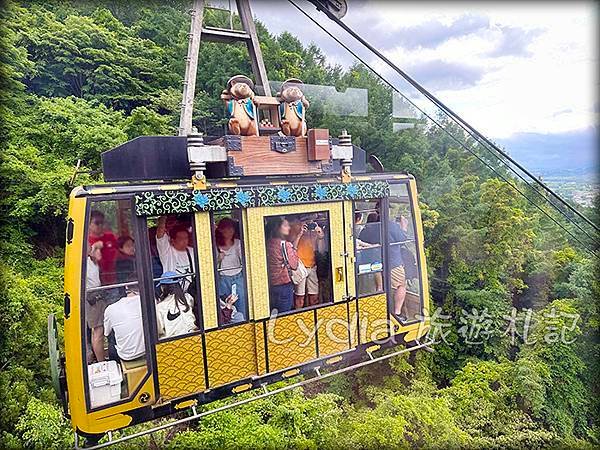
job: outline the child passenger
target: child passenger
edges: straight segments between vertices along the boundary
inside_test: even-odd
[[[121,283],[137,279],[136,278],[135,253],[135,243],[132,237],[128,236],[122,236],[117,240],[118,250],[119,252],[116,258],[116,265],[117,283]]]

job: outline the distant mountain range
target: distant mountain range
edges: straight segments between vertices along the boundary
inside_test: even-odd
[[[598,173],[600,166],[600,152],[598,128],[592,128],[557,134],[523,133],[518,133],[507,139],[497,139],[496,143],[503,147],[513,158],[537,175],[548,177],[557,177],[557,176],[590,178],[598,180]]]

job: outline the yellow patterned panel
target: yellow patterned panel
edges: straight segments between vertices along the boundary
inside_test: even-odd
[[[319,357],[335,354],[349,349],[349,327],[347,309],[346,303],[342,303],[323,308],[317,310],[318,338],[318,343]]]
[[[202,309],[204,328],[208,330],[218,326],[216,302],[216,292],[214,274],[214,267],[212,241],[209,230],[211,230],[210,217],[208,212],[195,213],[195,222],[197,233],[197,243],[202,300]]]
[[[254,312],[253,279],[253,272],[252,268],[257,264],[253,260],[249,245],[250,238],[251,236],[248,225],[248,210],[244,209],[242,212],[242,221],[244,242],[243,242],[245,262],[246,262],[246,286],[249,320],[253,320],[255,316]]]
[[[267,324],[267,337],[269,368],[270,372],[278,371],[316,358],[316,345],[314,337],[314,311],[310,310],[269,320]]]
[[[156,349],[156,354],[158,370],[159,388],[162,399],[172,399],[195,393],[201,392],[206,390],[203,357],[202,339],[200,335],[196,335],[188,337],[157,344]]]
[[[362,344],[385,338],[389,336],[389,328],[387,308],[387,302],[385,294],[380,294],[359,299],[359,322],[360,342]]]
[[[253,316],[256,320],[269,317],[270,313],[269,298],[269,287],[266,266],[265,242],[263,217],[258,210],[263,208],[253,208],[246,210],[247,217],[246,224],[246,261],[248,269],[248,288],[254,301],[249,306],[252,310]]]
[[[219,386],[257,374],[255,334],[253,322],[211,331],[206,334],[206,347],[208,367],[209,388]]]
[[[262,375],[263,374],[267,373],[266,360],[265,343],[264,332],[265,322],[261,322],[254,325],[256,346],[256,357],[258,374]]]
[[[346,295],[346,284],[347,280],[345,278],[346,274],[345,245],[344,238],[345,240],[344,226],[342,218],[342,203],[334,203],[329,210],[331,248],[331,259],[333,278],[333,286],[334,302],[342,301]],[[339,268],[344,275],[341,281],[336,275]]]

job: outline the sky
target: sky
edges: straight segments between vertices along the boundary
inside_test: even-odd
[[[598,167],[598,154],[598,4],[591,1],[539,2],[430,2],[349,0],[348,13],[343,20],[395,63],[480,131],[503,146],[516,158],[537,168],[563,166],[567,168]],[[353,61],[352,56],[285,1],[270,2],[256,1],[252,3],[253,13],[275,34],[288,30],[306,44],[313,42],[323,50],[329,62],[349,66]],[[339,31],[338,27],[304,0],[295,0],[322,24],[348,44],[385,76],[394,81],[399,81],[391,69]],[[399,83],[401,90],[412,97],[414,91],[406,84]]]

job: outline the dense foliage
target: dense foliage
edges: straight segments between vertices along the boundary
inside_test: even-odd
[[[329,64],[316,46],[303,44],[288,32],[274,37],[258,22],[262,49],[271,80],[299,77],[308,83],[369,89],[369,118],[343,118],[317,108],[309,111],[311,125],[329,127],[334,135],[347,127],[357,143],[380,157],[388,169],[412,172],[417,177],[421,197],[433,299],[435,354],[421,353],[410,359],[402,357],[306,389],[294,391],[213,416],[191,427],[158,434],[142,442],[150,448],[415,448],[497,448],[586,447],[600,444],[598,424],[598,301],[600,288],[594,262],[565,238],[557,227],[440,130],[423,125],[392,134],[391,91],[360,64],[346,70]],[[50,313],[62,314],[62,256],[67,198],[76,161],[92,172],[79,175],[78,184],[99,180],[99,153],[141,134],[173,134],[177,121],[189,19],[186,2],[11,2],[3,5],[0,30],[0,176],[3,188],[0,197],[1,245],[0,282],[0,448],[62,448],[72,444],[72,434],[50,386],[46,341],[46,317]],[[223,108],[218,95],[230,75],[251,72],[245,47],[202,44],[194,124],[207,133],[223,127]],[[208,22],[225,24],[217,11],[209,11]]]

